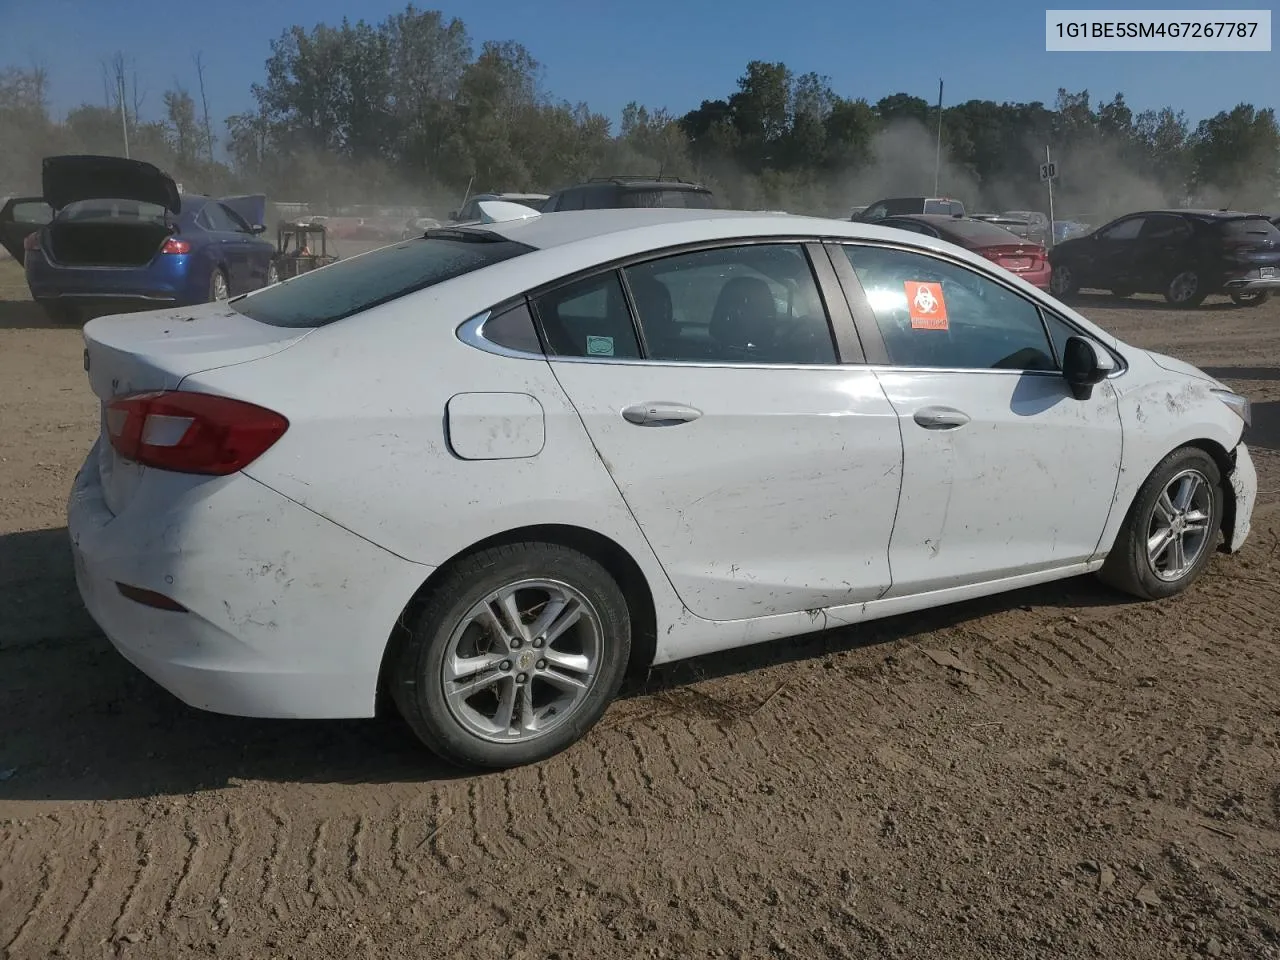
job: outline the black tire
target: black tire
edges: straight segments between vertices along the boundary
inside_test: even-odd
[[[225,300],[229,298],[229,285],[226,273],[220,268],[216,268],[211,274],[209,287],[208,302],[217,302],[220,300]],[[226,296],[218,297],[218,288],[219,280],[221,280],[222,287],[226,292]]]
[[[1167,302],[1176,307],[1184,309],[1192,309],[1200,306],[1207,297],[1206,280],[1196,269],[1186,268],[1175,272],[1169,279],[1165,286],[1164,295]],[[1188,283],[1192,288],[1189,294],[1185,288]]]
[[[60,325],[74,325],[83,322],[83,315],[79,308],[74,305],[54,300],[41,300],[40,304],[48,319],[53,323]]]
[[[1162,599],[1183,592],[1200,576],[1216,549],[1221,532],[1225,495],[1219,468],[1211,456],[1199,448],[1183,447],[1171,453],[1158,465],[1139,490],[1113,546],[1099,575],[1103,581],[1120,590],[1145,600]],[[1148,553],[1148,539],[1152,534],[1157,504],[1169,484],[1186,471],[1193,471],[1203,479],[1211,497],[1204,540],[1194,561],[1175,579],[1159,576]]]
[[[463,767],[506,768],[539,762],[561,752],[583,736],[601,718],[622,683],[630,658],[631,624],[626,598],[614,578],[596,561],[572,548],[546,542],[522,542],[479,551],[462,559],[446,572],[406,623],[407,630],[391,653],[388,675],[391,696],[401,715],[423,743],[445,760]],[[583,628],[593,621],[598,627],[597,668],[580,699],[557,717],[547,731],[519,741],[498,742],[468,728],[446,697],[445,665],[454,632],[486,597],[510,584],[538,580],[553,581],[575,590],[591,606]],[[485,674],[505,683],[505,676],[526,670],[526,694],[513,694],[518,711],[525,695],[532,696],[537,676],[528,664],[521,667],[519,659],[508,659]],[[540,657],[531,647],[511,653],[510,658]],[[507,650],[504,639],[500,648],[486,644],[485,655]],[[479,690],[473,696],[490,695],[492,688]],[[537,685],[545,693],[546,682]]]
[[[1053,266],[1051,274],[1050,291],[1054,297],[1061,299],[1075,296],[1080,290],[1080,284],[1077,272],[1071,264],[1061,263]]]
[[[1237,293],[1233,292],[1228,294],[1230,298],[1237,306],[1248,307],[1257,307],[1266,303],[1270,295],[1269,291],[1262,291]]]

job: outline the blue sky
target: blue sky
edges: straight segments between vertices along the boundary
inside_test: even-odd
[[[1280,104],[1280,53],[1045,53],[1044,6],[997,0],[869,2],[865,0],[757,0],[610,2],[606,0],[474,0],[417,4],[464,20],[477,47],[483,39],[519,39],[544,66],[544,83],[551,93],[616,117],[630,99],[684,113],[705,98],[728,96],[748,59],[783,60],[797,73],[812,71],[828,75],[838,93],[872,100],[902,90],[934,100],[939,76],[945,77],[948,104],[970,99],[1053,101],[1058,87],[1089,90],[1095,102],[1122,90],[1134,111],[1167,105],[1184,110],[1193,122],[1243,101],[1262,107]],[[249,83],[260,79],[270,40],[291,24],[337,23],[343,15],[376,22],[405,4],[388,0],[217,0],[213,3],[129,0],[0,0],[0,66],[44,65],[51,73],[53,107],[59,114],[82,101],[102,102],[101,62],[119,49],[131,56],[146,94],[142,113],[156,115],[162,92],[176,77],[194,92],[193,52],[203,50],[211,112],[216,121],[252,107]],[[1248,4],[1201,1],[1179,8],[1237,9]]]

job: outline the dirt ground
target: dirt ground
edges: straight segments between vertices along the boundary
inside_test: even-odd
[[[1084,311],[1124,338],[1204,365],[1255,400],[1254,448],[1263,486],[1252,539],[1240,557],[1218,557],[1190,594],[1158,605],[1133,604],[1084,579],[658,670],[617,704],[582,744],[538,768],[463,777],[438,766],[397,722],[262,722],[196,713],[141,677],[107,646],[77,602],[63,522],[64,497],[95,430],[95,404],[83,379],[79,330],[50,327],[26,297],[20,274],[6,262],[0,265],[0,957],[303,958],[516,957],[1144,958],[1280,956],[1280,430],[1280,303],[1245,310],[1214,300],[1195,313],[1172,312],[1155,300],[1083,299]]]

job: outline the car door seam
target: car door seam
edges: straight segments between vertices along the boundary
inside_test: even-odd
[[[889,582],[875,600],[883,599],[893,588],[894,580],[892,557],[892,546],[902,502],[902,496],[905,484],[906,455],[904,434],[901,416],[890,398],[877,370],[872,367],[871,372],[889,409],[892,413],[899,434],[899,459],[898,463],[899,489],[895,501],[895,507],[887,542],[885,546],[885,556]]]

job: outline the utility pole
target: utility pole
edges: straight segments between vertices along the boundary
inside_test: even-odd
[[[118,71],[117,76],[124,148],[124,153],[126,158],[130,157],[129,141],[128,136],[128,116],[125,98],[126,92],[124,72],[122,66]]]
[[[1047,177],[1048,191],[1049,217],[1049,234],[1048,239],[1050,248],[1054,245],[1055,238],[1054,221],[1053,181],[1057,172],[1053,167],[1050,155],[1050,147],[1046,143],[1046,166],[1050,175]]]
[[[943,81],[940,77],[939,86],[938,111],[938,121],[935,164],[935,173],[934,196],[936,197],[939,191],[942,121],[943,87]]]

